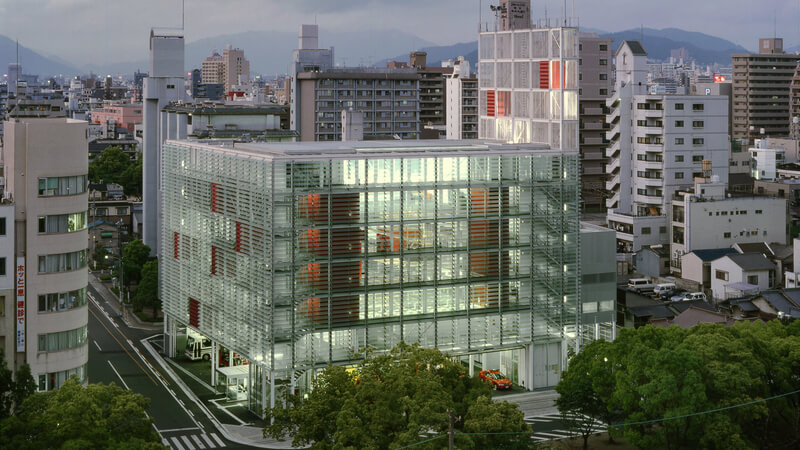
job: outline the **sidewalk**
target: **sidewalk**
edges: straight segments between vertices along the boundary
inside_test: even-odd
[[[144,322],[128,308],[124,308],[116,294],[113,293],[103,282],[99,280],[94,272],[89,272],[89,283],[109,305],[115,314],[122,316],[125,323],[131,328],[153,331],[163,331],[163,322]],[[122,311],[125,309],[128,311]]]

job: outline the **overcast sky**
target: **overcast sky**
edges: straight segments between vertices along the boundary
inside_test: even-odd
[[[488,9],[488,0],[186,0],[186,41],[243,31],[271,29],[294,32],[300,23],[314,23],[315,16],[323,38],[326,30],[346,30],[356,28],[397,28],[442,45],[476,40],[479,4],[487,11],[483,14],[484,21],[494,20]],[[181,0],[0,0],[0,33],[48,56],[55,55],[75,63],[96,63],[143,60],[147,53],[147,36],[151,27],[180,26]],[[641,25],[652,28],[673,27],[702,32],[728,39],[749,49],[757,48],[757,37],[773,36],[773,21],[777,18],[777,35],[784,38],[786,47],[800,43],[800,0],[565,0],[568,11],[574,7],[581,26],[611,31],[637,28]],[[533,18],[545,17],[545,5],[549,17],[563,16],[564,0],[533,0]]]

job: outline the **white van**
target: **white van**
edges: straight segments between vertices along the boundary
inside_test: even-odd
[[[691,293],[687,293],[677,296],[671,298],[672,301],[692,301],[699,300],[706,301],[707,299],[705,293],[701,292],[693,292]]]
[[[655,286],[649,279],[645,278],[638,278],[636,279],[630,279],[627,285],[628,289],[632,290],[638,293],[647,292],[652,292]]]
[[[654,287],[653,292],[656,296],[661,297],[669,293],[677,290],[677,286],[673,283],[661,283],[663,284],[658,284]]]
[[[187,343],[185,351],[186,357],[193,361],[202,359],[207,361],[211,359],[212,353],[212,344],[211,340],[203,336],[198,333],[190,332],[187,338]]]

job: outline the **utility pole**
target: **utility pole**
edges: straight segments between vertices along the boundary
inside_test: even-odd
[[[449,441],[448,446],[449,450],[454,450],[454,415],[452,410],[448,410],[449,423],[448,438]]]

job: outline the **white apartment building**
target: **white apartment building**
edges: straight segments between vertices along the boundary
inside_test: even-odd
[[[785,149],[778,147],[770,148],[768,141],[766,139],[760,140],[758,139],[754,141],[754,147],[749,149],[750,159],[750,172],[754,180],[774,180],[777,176],[777,166],[786,162],[786,153]]]
[[[446,77],[446,139],[476,139],[478,135],[478,80],[470,71],[469,61],[460,56],[453,66],[454,70],[452,75]]]
[[[9,339],[15,343],[13,352],[5,354],[14,369],[27,362],[41,392],[57,388],[74,373],[83,381],[87,381],[86,366],[88,359],[86,288],[88,283],[87,258],[88,161],[86,157],[88,147],[87,122],[61,118],[57,119],[30,119],[5,122],[5,139],[3,153],[5,168],[5,202],[14,200],[13,216],[9,215],[10,208],[0,207],[0,232],[5,218],[5,233],[16,237],[11,244],[0,234],[0,257],[8,258],[8,249],[13,248],[14,259],[5,261],[6,277],[14,276],[12,297],[6,296],[4,302],[15,304],[11,318],[15,334],[10,335],[8,306],[5,307],[3,346],[7,351]],[[7,288],[9,280],[0,275],[0,287]]]
[[[305,24],[299,26],[298,48],[294,50],[291,69],[291,78],[289,98],[290,104],[290,130],[301,132],[301,108],[303,93],[300,89],[297,74],[304,72],[319,72],[332,68],[334,59],[334,49],[319,49],[318,25],[311,25]],[[307,101],[316,102],[315,93],[312,89],[306,95],[312,97]],[[305,113],[313,115],[313,111]]]
[[[728,248],[736,244],[761,242],[787,244],[787,201],[781,198],[761,197],[726,197],[725,189],[726,185],[713,178],[710,183],[696,183],[693,191],[676,193],[671,205],[671,229],[670,238],[671,270],[675,275],[681,272],[681,257],[685,254],[698,249],[711,249]]]
[[[624,41],[616,53],[617,75],[616,92],[606,103],[610,111],[606,120],[612,128],[606,133],[609,140],[606,189],[610,192],[607,201],[609,227],[618,231],[618,252],[635,252],[647,245],[669,244],[668,219],[670,200],[676,191],[693,185],[695,179],[716,175],[721,182],[727,184],[729,161],[729,144],[727,130],[728,99],[723,96],[691,96],[647,95],[647,76],[646,53],[638,41]]]
[[[800,287],[800,264],[794,264],[794,272],[790,272],[788,271],[784,272],[784,276],[785,288],[795,288]],[[800,239],[793,239],[793,255],[794,261],[800,261]]]

